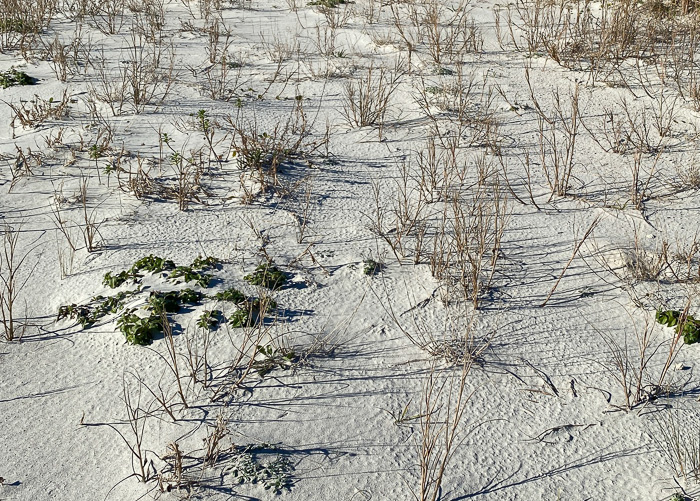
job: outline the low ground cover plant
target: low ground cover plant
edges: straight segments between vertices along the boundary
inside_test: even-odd
[[[86,305],[81,305],[73,304],[61,306],[58,313],[57,320],[66,318],[75,320],[84,328],[89,328],[99,320],[107,315],[117,313],[125,308],[126,299],[140,292],[140,288],[134,291],[124,291],[112,296],[96,296]]]
[[[658,310],[656,313],[656,321],[660,324],[670,327],[675,327],[677,333],[683,335],[684,344],[693,344],[700,341],[700,321],[689,315],[684,316],[683,312],[676,310]]]
[[[244,277],[246,281],[253,285],[258,285],[273,290],[278,290],[284,287],[287,283],[289,279],[289,276],[272,263],[268,262],[257,266],[254,272]]]
[[[117,320],[117,327],[125,336],[127,343],[142,345],[150,344],[155,334],[163,331],[163,324],[169,314],[186,313],[182,306],[199,304],[205,299],[233,303],[237,309],[226,318],[223,311],[216,309],[206,309],[197,317],[196,325],[201,329],[212,330],[225,321],[233,328],[251,327],[259,324],[266,316],[277,308],[277,303],[269,297],[260,298],[247,296],[235,287],[230,287],[211,295],[207,295],[190,287],[167,291],[153,290],[145,297],[145,303],[141,308],[148,314],[144,316],[136,314],[136,308],[127,308],[127,302],[144,292],[141,284],[142,272],[155,273],[165,272],[164,279],[175,279],[175,283],[192,282],[203,288],[208,288],[214,275],[203,273],[221,266],[219,258],[198,256],[190,266],[178,266],[171,260],[152,255],[137,260],[130,269],[115,273],[109,272],[104,275],[103,286],[111,288],[117,288],[128,282],[138,285],[135,290],[119,292],[110,296],[96,296],[86,304],[73,303],[59,307],[57,320],[68,319],[76,321],[84,329],[92,327],[96,322],[110,314],[120,314]],[[288,279],[287,274],[268,264],[257,267],[254,273],[246,276],[248,282],[275,290],[281,288]]]
[[[236,304],[243,303],[247,299],[245,295],[237,289],[233,288],[230,288],[223,291],[221,291],[211,296],[214,299],[221,301],[225,301],[232,302]]]
[[[217,327],[224,320],[224,316],[221,310],[213,309],[215,310],[205,310],[200,316],[197,321],[197,326],[202,329],[208,330]]]
[[[18,86],[33,85],[37,83],[37,79],[28,75],[24,72],[11,68],[9,71],[0,72],[0,86],[4,89],[14,86]]]
[[[125,336],[128,343],[138,345],[147,345],[152,343],[153,337],[156,333],[163,332],[162,319],[159,315],[152,314],[147,317],[141,317],[135,314],[133,310],[129,310],[117,319],[117,325],[119,329]]]
[[[264,489],[269,490],[277,494],[281,494],[283,490],[290,491],[294,484],[292,474],[294,467],[286,456],[278,455],[272,460],[265,457],[275,453],[275,447],[267,444],[238,447],[234,459],[234,465],[231,472],[234,482],[240,484],[249,483],[262,485]]]

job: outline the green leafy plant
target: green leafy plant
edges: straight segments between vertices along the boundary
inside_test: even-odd
[[[223,291],[218,292],[212,296],[212,298],[221,301],[225,301],[232,302],[238,304],[243,303],[247,299],[245,295],[237,289],[233,288],[230,288]]]
[[[130,280],[135,282],[139,276],[130,270],[124,270],[115,275],[108,271],[104,276],[102,284],[105,286],[112,288],[116,288],[120,286]]]
[[[198,272],[188,266],[176,266],[169,275],[169,278],[174,279],[182,278],[187,283],[194,281],[198,285],[204,288],[208,287],[212,276],[208,274]]]
[[[92,309],[88,306],[74,304],[60,306],[58,311],[57,320],[68,318],[77,320],[84,329],[92,324]]]
[[[294,468],[288,458],[280,455],[269,461],[265,461],[260,457],[269,450],[275,449],[268,444],[244,446],[235,455],[233,468],[231,472],[235,482],[241,484],[245,483],[262,484],[264,489],[272,491],[276,494],[280,494],[284,490],[290,491],[294,484],[292,474]]]
[[[371,276],[376,274],[381,271],[382,265],[378,262],[370,258],[368,258],[363,261],[363,273],[366,275]]]
[[[170,291],[172,292],[167,292],[153,291],[149,297],[147,307],[151,312],[154,315],[160,316],[165,313],[177,313],[180,309],[180,300],[178,292]]]
[[[138,345],[147,345],[151,343],[155,334],[162,331],[162,322],[161,317],[152,314],[148,317],[140,317],[131,310],[122,314],[117,321],[117,325],[120,330],[125,336],[128,343]]]
[[[197,321],[197,326],[202,329],[211,329],[219,325],[223,319],[223,313],[219,310],[205,310],[200,316]]]
[[[278,290],[285,286],[289,279],[288,275],[270,262],[263,264],[256,267],[255,271],[251,274],[244,276],[244,279],[252,285],[258,285],[273,290]]]
[[[61,306],[58,313],[57,320],[68,318],[76,320],[83,328],[88,328],[104,316],[116,313],[122,310],[125,306],[125,299],[139,292],[140,289],[133,291],[123,291],[113,296],[95,296],[88,305],[80,305],[74,304]]]
[[[229,316],[228,322],[231,327],[237,328],[248,327],[252,325],[252,324],[248,310],[243,309],[239,309]]]
[[[156,256],[152,254],[142,258],[135,262],[131,270],[135,272],[145,270],[151,273],[157,273],[166,270],[171,270],[175,268],[175,263],[171,260]]]
[[[246,300],[239,304],[239,309],[229,316],[229,325],[235,328],[255,326],[264,319],[266,313],[271,312],[278,307],[276,301],[269,298],[262,299],[258,298],[254,298],[251,300]]]
[[[24,72],[12,68],[9,70],[4,72],[0,72],[0,86],[4,89],[12,86],[16,86],[33,85],[37,83],[37,79],[29,76]]]
[[[221,262],[221,260],[215,257],[211,256],[206,257],[198,256],[194,260],[190,266],[193,270],[197,270],[199,271],[213,269],[217,267]]]
[[[700,321],[689,315],[683,319],[683,313],[677,310],[658,310],[656,313],[656,321],[660,324],[670,327],[675,327],[676,333],[682,333],[684,342],[686,344],[692,344],[700,342]]]
[[[284,348],[275,348],[270,345],[265,346],[259,345],[256,348],[256,358],[251,367],[262,377],[263,377],[276,368],[286,370],[292,367],[297,360],[297,356],[293,350]]]
[[[195,304],[199,302],[202,298],[202,294],[190,288],[186,288],[178,292],[178,297],[181,303],[191,304]]]

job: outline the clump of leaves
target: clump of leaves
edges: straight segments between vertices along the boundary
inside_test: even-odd
[[[155,334],[162,331],[162,322],[161,317],[152,314],[148,317],[140,317],[131,310],[124,313],[117,321],[117,325],[120,330],[125,336],[128,343],[138,345],[147,345],[151,343]]]
[[[125,306],[125,299],[139,292],[140,289],[133,291],[123,291],[113,296],[95,296],[88,305],[78,305],[74,304],[62,306],[59,309],[57,320],[65,318],[75,319],[83,328],[87,328],[91,326],[100,319],[106,315],[116,313],[122,310]]]
[[[12,86],[16,86],[33,85],[37,83],[37,79],[28,75],[24,72],[12,68],[9,70],[4,72],[0,72],[0,86],[4,89]]]
[[[670,327],[675,327],[677,333],[682,333],[685,344],[692,344],[700,342],[700,321],[689,315],[683,319],[683,314],[677,310],[658,310],[656,313],[656,321],[661,324]]]
[[[259,345],[256,348],[256,355],[252,367],[262,378],[276,368],[286,370],[292,367],[297,360],[297,356],[293,350],[284,348],[275,348],[270,345],[265,346]]]
[[[88,306],[74,304],[60,306],[57,317],[57,321],[65,318],[76,319],[84,329],[92,324],[92,309]]]
[[[219,310],[205,310],[200,316],[197,321],[197,326],[202,329],[211,329],[219,325],[223,319],[223,313]]]
[[[368,258],[363,261],[363,274],[370,276],[375,275],[381,271],[382,267],[381,263],[378,262],[370,258]]]
[[[139,276],[136,273],[130,270],[124,270],[115,275],[108,271],[104,276],[102,284],[105,286],[112,288],[116,288],[120,286],[126,282],[130,280],[135,282]]]
[[[223,291],[218,292],[212,296],[212,298],[221,301],[227,301],[232,302],[238,304],[242,303],[246,300],[246,296],[240,291],[234,288],[230,288]]]
[[[248,275],[244,276],[244,279],[252,285],[258,285],[273,290],[282,289],[289,279],[288,275],[270,262],[257,266],[254,272]]]
[[[194,260],[190,266],[193,270],[197,270],[199,271],[212,269],[216,268],[221,264],[221,260],[215,257],[211,256],[206,257],[198,256]]]
[[[191,304],[195,304],[199,302],[203,295],[199,292],[195,291],[191,288],[187,288],[180,291],[179,290],[178,297],[181,303]]]
[[[269,298],[260,299],[255,297],[254,299],[244,301],[236,312],[229,316],[229,325],[235,328],[255,326],[264,319],[266,313],[271,312],[278,307],[276,301]]]
[[[271,448],[269,444],[262,444],[258,446],[247,446],[240,449],[235,458],[232,473],[235,482],[241,484],[245,483],[262,484],[266,490],[271,490],[276,494],[280,494],[284,490],[290,491],[294,484],[292,474],[294,468],[288,458],[278,455],[274,460],[266,461],[258,457]]]
[[[242,308],[237,310],[229,316],[229,322],[228,322],[231,327],[237,328],[248,327],[252,325],[252,324],[248,310]]]
[[[171,260],[156,256],[152,254],[142,258],[135,262],[132,268],[132,272],[136,272],[145,270],[151,273],[158,273],[167,270],[171,270],[175,268],[175,263]]]
[[[181,278],[187,283],[194,281],[198,286],[205,288],[209,286],[212,275],[198,272],[188,266],[178,266],[169,274],[169,278],[176,279]]]
[[[180,309],[180,301],[178,292],[170,291],[172,292],[167,292],[153,291],[149,298],[147,307],[152,313],[154,315],[160,316],[164,313],[177,313]]]

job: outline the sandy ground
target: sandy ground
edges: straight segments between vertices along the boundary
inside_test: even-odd
[[[115,33],[104,33],[108,15],[56,16],[40,38],[72,45],[65,82],[58,78],[56,57],[39,48],[24,55],[13,49],[0,54],[0,71],[16,68],[37,79],[36,85],[0,89],[0,232],[17,236],[19,294],[15,306],[22,338],[0,343],[0,500],[260,499],[337,500],[657,500],[700,495],[694,480],[699,462],[696,346],[672,343],[675,331],[654,322],[656,309],[697,311],[698,149],[700,118],[692,105],[659,80],[620,82],[562,67],[540,50],[530,55],[507,42],[505,17],[497,27],[492,1],[474,1],[464,10],[480,43],[437,65],[426,40],[418,37],[410,60],[388,4],[364,0],[331,8],[263,0],[224,4],[205,17],[202,2],[165,2],[161,30],[134,40],[135,19],[146,19],[146,1],[116,17]],[[158,332],[149,346],[128,345],[116,321],[130,307],[143,318],[149,293],[187,288],[210,295],[235,286],[247,296],[274,302],[263,323],[239,329],[230,324],[236,305],[209,297],[169,314],[181,397],[166,337]],[[102,284],[105,273],[117,274],[151,253],[186,266],[200,255],[218,258],[207,287],[168,278],[169,270],[143,275],[114,289]],[[382,85],[391,90],[383,118],[363,127],[348,119],[348,85],[358,85],[372,71],[368,94]],[[122,307],[83,329],[74,318],[56,319],[61,305],[95,305],[93,298],[132,290]],[[553,149],[562,153],[576,95],[580,122],[569,176],[553,194]],[[432,185],[426,167],[431,137],[448,137],[463,123],[453,165],[440,156]],[[455,432],[441,484],[421,493],[421,457],[439,461],[450,433]],[[269,259],[287,274],[287,284],[275,291],[244,278]],[[151,99],[139,106],[129,76],[137,59],[147,66],[160,50],[157,68],[138,77]],[[475,268],[481,284],[476,310],[458,275]],[[649,126],[644,145],[603,130],[617,122],[624,131]],[[203,310],[221,309],[225,320],[210,329],[196,325]],[[548,142],[537,121],[550,116],[559,143]],[[56,108],[65,92],[66,113],[39,119],[40,108]],[[394,4],[411,38],[409,4]],[[649,335],[641,373],[638,339]],[[35,110],[25,126],[17,116],[22,108]],[[231,31],[214,42],[213,25]],[[8,258],[0,259],[0,275],[8,278]],[[260,171],[249,168],[255,155],[262,155]],[[375,273],[363,273],[369,260],[379,263]],[[424,445],[430,436],[438,437],[431,454]],[[456,13],[445,6],[442,27]],[[466,238],[459,254],[455,234]]]

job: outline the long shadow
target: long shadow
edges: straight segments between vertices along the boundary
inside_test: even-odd
[[[74,385],[67,387],[35,393],[27,395],[21,396],[5,399],[0,399],[0,403],[6,403],[21,400],[29,399],[40,398],[53,395],[61,394],[80,387],[81,385]]]
[[[511,481],[518,473],[523,468],[521,463],[517,469],[502,480],[496,480],[496,478],[489,479],[486,485],[475,492],[454,498],[453,501],[460,501],[524,485],[541,480],[546,478],[558,476],[574,470],[623,458],[635,456],[643,454],[645,447],[642,446],[634,448],[605,453],[601,453],[602,449],[554,468],[548,471],[521,480]]]

